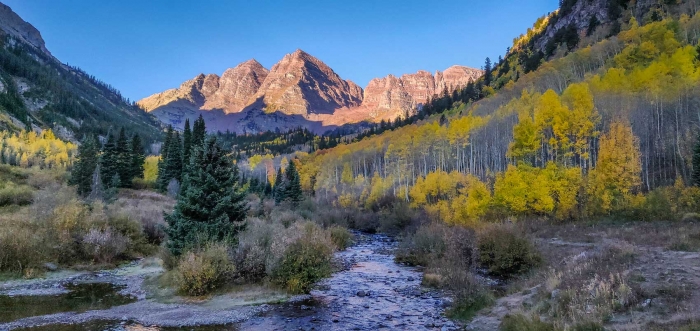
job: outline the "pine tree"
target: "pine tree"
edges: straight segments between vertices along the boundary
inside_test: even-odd
[[[182,171],[183,167],[182,156],[182,149],[181,140],[178,132],[176,132],[172,138],[168,147],[168,154],[165,161],[164,172],[162,177],[163,181],[163,189],[167,189],[167,185],[168,185],[171,179],[175,179],[181,183],[182,181]]]
[[[293,206],[296,207],[303,200],[303,196],[299,177],[294,160],[290,160],[287,169],[285,173],[286,179],[287,184],[285,190],[285,199],[290,201]]]
[[[192,133],[192,146],[200,146],[204,143],[206,136],[206,128],[205,123],[201,114],[200,114],[199,118],[194,122]]]
[[[284,175],[283,175],[281,167],[278,169],[274,184],[273,193],[276,204],[280,203],[285,199],[285,195],[286,191],[284,183]]]
[[[492,81],[492,66],[491,61],[489,57],[487,57],[485,61],[484,70],[484,86],[490,86]]]
[[[165,170],[168,154],[168,149],[170,145],[174,135],[174,131],[171,125],[169,125],[166,133],[164,141],[161,148],[161,156],[158,162],[158,175],[156,181],[157,187],[161,192],[165,192],[167,188],[170,178],[168,178]]]
[[[224,150],[217,143],[214,137],[206,142],[204,146],[193,151],[191,169],[184,182],[173,213],[165,215],[169,226],[167,231],[169,236],[168,247],[173,254],[178,255],[188,248],[200,243],[200,240],[235,240],[235,236],[244,229],[247,210],[243,195],[240,191],[240,185],[237,170]]]
[[[131,167],[132,163],[132,160],[130,148],[126,133],[124,128],[121,128],[116,144],[116,159],[117,163],[116,165],[117,171],[120,181],[120,187],[131,187],[132,171]]]
[[[101,173],[100,176],[105,187],[110,187],[112,178],[116,173],[118,176],[118,164],[117,149],[115,140],[113,135],[109,134],[107,140],[107,141],[103,147],[100,164],[100,169]]]
[[[698,186],[700,187],[700,135],[699,133],[693,152],[692,163],[693,167],[693,171],[692,175],[693,185]]]
[[[139,134],[135,134],[132,138],[131,143],[130,154],[131,158],[130,163],[130,178],[144,178],[144,169],[145,155]]]
[[[183,165],[184,163],[183,173],[186,173],[190,159],[191,152],[192,148],[192,132],[190,126],[189,119],[186,119],[185,122],[183,134]]]
[[[98,149],[96,140],[92,136],[87,136],[79,147],[78,152],[77,159],[74,163],[73,169],[71,173],[70,184],[77,186],[77,193],[82,196],[87,196],[91,190],[93,175],[98,164]]]

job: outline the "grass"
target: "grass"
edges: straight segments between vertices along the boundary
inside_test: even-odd
[[[162,212],[173,205],[153,193],[131,193],[120,195],[114,204],[106,205],[100,202],[86,203],[78,198],[74,188],[65,185],[65,174],[54,170],[22,169],[0,165],[0,205],[5,205],[0,210],[0,272],[27,277],[36,277],[44,271],[44,264],[49,262],[63,266],[88,265],[93,264],[108,266],[121,261],[152,254],[159,243],[158,235],[148,229],[160,228],[148,225],[154,222],[162,222]]]
[[[446,315],[450,318],[462,321],[470,321],[480,310],[489,306],[494,302],[494,298],[490,295],[484,292],[465,298],[460,298],[446,311]]]

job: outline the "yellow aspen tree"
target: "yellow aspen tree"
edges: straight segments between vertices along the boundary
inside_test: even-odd
[[[600,138],[597,165],[590,175],[588,193],[593,203],[593,211],[606,214],[618,207],[631,195],[632,191],[640,185],[641,163],[638,139],[634,134],[630,125],[620,120],[616,120],[611,123],[609,131]]]

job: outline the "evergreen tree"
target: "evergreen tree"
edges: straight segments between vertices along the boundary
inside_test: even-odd
[[[204,143],[206,135],[206,128],[205,123],[201,114],[200,114],[199,118],[194,122],[192,133],[192,146],[200,146]]]
[[[118,163],[117,148],[115,140],[113,135],[109,133],[107,141],[103,147],[103,151],[101,156],[100,167],[100,176],[105,187],[110,187],[112,178],[116,173],[118,176]]]
[[[193,150],[192,165],[189,173],[184,182],[173,213],[165,215],[169,226],[167,231],[169,236],[168,247],[173,254],[180,255],[184,250],[197,244],[201,240],[235,240],[235,236],[245,227],[245,220],[247,209],[242,192],[239,192],[240,186],[237,170],[224,150],[217,143],[214,138],[205,142],[204,147]]]
[[[489,57],[487,57],[485,61],[484,70],[484,86],[490,86],[492,81],[492,66],[491,61]]]
[[[131,150],[130,174],[130,178],[144,178],[144,169],[145,155],[139,134],[135,134],[132,138],[130,152]]]
[[[158,175],[156,181],[157,187],[161,192],[165,192],[170,179],[167,175],[165,170],[168,156],[168,148],[170,147],[172,139],[173,139],[174,131],[171,125],[169,125],[166,133],[164,141],[161,148],[161,154],[160,158],[158,162]]]
[[[286,191],[284,183],[284,175],[283,175],[281,167],[278,169],[274,184],[273,193],[276,204],[280,203],[285,199],[285,195]]]
[[[120,187],[131,187],[132,171],[131,167],[132,165],[132,157],[130,148],[128,140],[124,128],[122,127],[119,134],[116,144],[116,159],[117,163],[116,165],[117,171],[120,181]]]
[[[163,178],[165,187],[166,189],[171,179],[175,179],[181,183],[182,181],[182,171],[183,167],[182,156],[182,149],[181,140],[178,132],[176,132],[172,138],[168,147],[168,154],[166,158],[164,169],[164,173]]]
[[[303,196],[301,187],[299,174],[298,174],[294,160],[290,160],[287,169],[285,173],[286,178],[285,199],[290,201],[295,208],[303,199]]]
[[[272,194],[273,190],[271,185],[269,181],[266,181],[263,192],[264,196],[270,196]]]
[[[184,167],[183,172],[186,173],[188,164],[189,164],[192,147],[192,132],[190,126],[189,119],[186,119],[184,127],[183,136],[183,161]]]
[[[693,171],[692,175],[693,185],[698,186],[700,187],[700,135],[699,133],[693,152],[692,163],[693,167]]]
[[[98,148],[96,140],[90,136],[87,135],[78,149],[78,154],[71,173],[71,177],[69,183],[72,185],[76,185],[78,194],[82,196],[87,196],[91,191],[93,176],[98,164]]]

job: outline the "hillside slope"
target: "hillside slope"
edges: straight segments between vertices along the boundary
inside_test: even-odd
[[[469,208],[469,183],[480,182],[487,188],[492,210],[504,210],[518,214],[538,214],[561,218],[578,217],[624,207],[635,194],[678,183],[688,185],[693,181],[692,153],[700,123],[700,63],[696,45],[700,36],[700,18],[689,1],[674,5],[640,7],[615,4],[620,11],[617,20],[599,22],[594,30],[576,26],[573,40],[559,39],[552,55],[543,55],[537,65],[527,71],[529,47],[514,48],[492,68],[488,83],[486,77],[466,89],[440,100],[449,111],[403,127],[303,159],[305,186],[330,200],[353,201],[361,206],[371,206],[385,197],[395,197],[415,204],[432,206],[439,217],[455,222],[466,222],[480,218],[479,214],[461,213],[460,208]],[[589,7],[574,2],[572,11],[538,22],[540,31],[549,31],[545,35],[562,35],[561,30],[548,27],[553,21],[579,17],[579,21],[591,21]],[[573,201],[564,208],[560,189],[548,186],[543,171],[552,171],[557,176],[572,175],[570,186]],[[532,33],[525,45],[533,46],[548,40],[542,33]],[[457,185],[456,190],[422,187],[443,181]],[[581,1],[595,7],[608,6],[608,1]],[[507,185],[524,185],[531,190],[520,191]],[[589,206],[586,202],[599,201],[601,205]],[[429,190],[425,198],[421,190]]]
[[[122,127],[139,134],[147,141],[157,140],[160,134],[160,124],[150,115],[127,100],[114,88],[77,68],[63,64],[48,51],[38,30],[23,20],[7,6],[0,2],[0,115],[0,121],[5,128],[15,129],[29,127],[53,128],[56,133],[63,138],[75,141],[81,139],[84,134],[94,134],[103,135]]]

